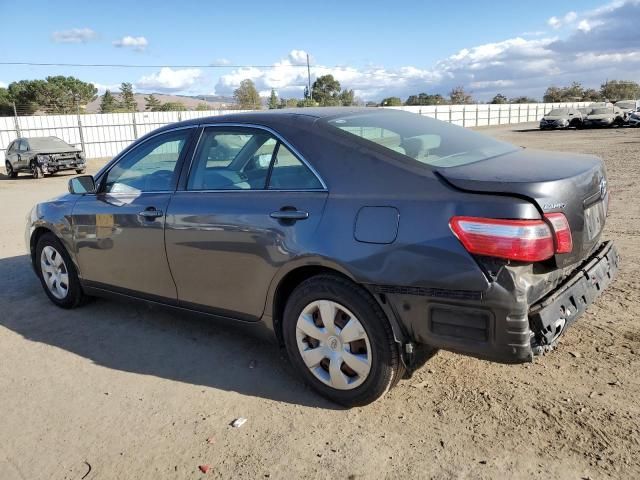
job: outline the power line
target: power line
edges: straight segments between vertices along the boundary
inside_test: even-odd
[[[72,63],[51,63],[29,62],[0,62],[0,65],[25,66],[48,66],[71,67],[91,67],[128,68],[161,68],[165,67],[172,68],[274,68],[290,67],[297,68],[307,68],[307,64],[297,65],[299,64],[283,65],[215,65],[211,64],[201,65],[196,64],[170,65],[165,64],[161,65],[139,64],[94,64]]]

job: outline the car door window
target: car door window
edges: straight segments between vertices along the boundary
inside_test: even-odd
[[[19,142],[18,151],[22,153],[28,151],[28,143],[24,140],[20,140]]]
[[[269,189],[288,190],[302,190],[323,189],[322,185],[314,173],[291,152],[284,144],[280,143],[275,156],[268,186]]]
[[[216,127],[204,129],[194,159],[187,186],[188,190],[245,190],[264,189],[273,155],[278,142],[268,133],[260,130],[240,128],[227,128]]]
[[[15,146],[17,145],[17,141],[15,141],[11,143],[7,149],[7,154],[11,154],[15,152]]]
[[[130,193],[167,191],[172,189],[177,164],[192,129],[181,129],[156,136],[145,142],[126,154],[108,173],[104,185],[103,191],[109,193]]]

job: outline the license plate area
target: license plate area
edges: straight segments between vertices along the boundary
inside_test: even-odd
[[[603,227],[605,215],[604,201],[600,201],[584,210],[585,226],[585,230],[587,238],[587,241],[593,240],[601,231]]]

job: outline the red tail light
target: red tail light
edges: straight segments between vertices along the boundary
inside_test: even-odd
[[[527,262],[536,262],[546,260],[554,255],[554,240],[552,232],[548,224],[542,220],[509,220],[458,216],[451,219],[450,224],[451,229],[466,249],[470,253]]]
[[[560,213],[550,213],[545,215],[545,218],[550,222],[554,232],[556,244],[555,249],[556,253],[570,253],[572,250],[572,237],[569,224],[564,214]]]

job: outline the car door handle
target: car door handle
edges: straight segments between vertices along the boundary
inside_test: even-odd
[[[159,210],[152,207],[148,208],[143,211],[139,212],[139,216],[143,217],[147,219],[151,219],[158,218],[163,216],[163,214],[162,210]]]
[[[305,211],[293,210],[281,210],[279,211],[273,212],[269,215],[272,218],[285,221],[294,221],[307,219],[309,217],[309,213]]]

